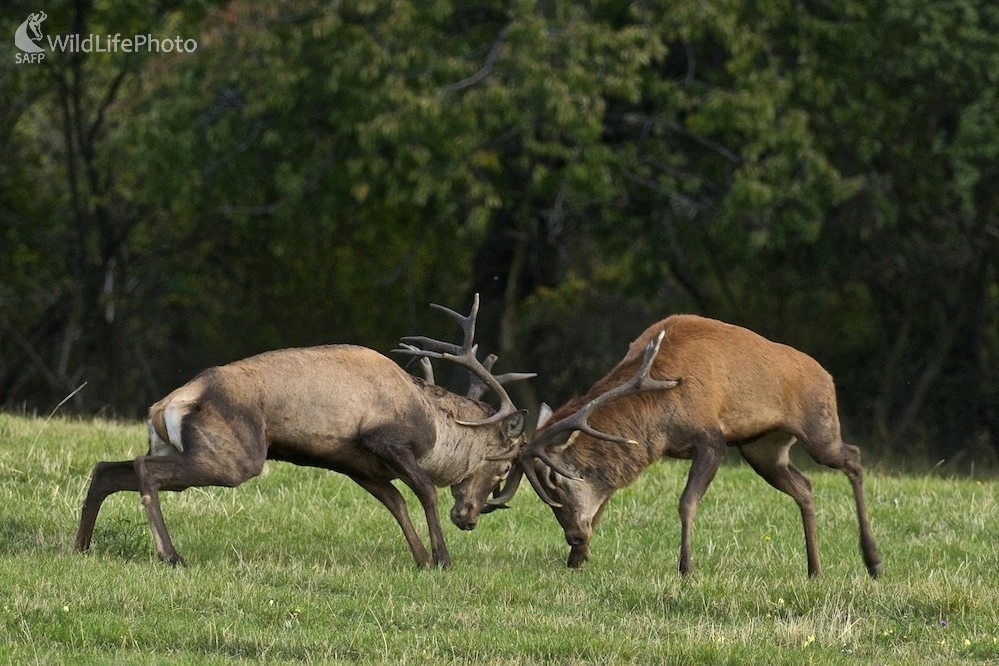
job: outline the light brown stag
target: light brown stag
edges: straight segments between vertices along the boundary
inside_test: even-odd
[[[139,492],[160,560],[172,564],[184,563],[173,546],[162,516],[158,494],[160,490],[177,491],[199,486],[237,486],[260,473],[266,459],[329,469],[347,475],[386,506],[400,526],[417,565],[447,567],[450,561],[438,515],[436,487],[450,486],[455,502],[450,518],[460,529],[472,530],[481,512],[503,505],[487,498],[509,471],[523,438],[525,411],[517,409],[501,384],[535,375],[518,373],[495,376],[490,371],[494,356],[483,364],[477,360],[474,329],[479,300],[477,294],[468,317],[436,305],[460,322],[465,333],[463,345],[444,357],[468,369],[474,380],[468,396],[460,396],[411,375],[383,355],[361,346],[337,345],[273,351],[205,371],[152,406],[148,418],[149,446],[147,454],[132,460],[96,463],[83,507],[75,545],[77,552],[89,550],[97,516],[105,497],[123,490]],[[429,531],[432,557],[418,537],[394,478],[411,488],[423,507]],[[478,400],[488,386],[501,402],[498,411]],[[427,355],[410,347],[405,352]]]
[[[842,442],[833,378],[813,358],[788,346],[772,342],[744,328],[697,316],[675,315],[653,325],[634,341],[622,361],[584,395],[570,400],[540,426],[495,502],[509,501],[524,473],[541,499],[551,506],[571,549],[566,565],[579,568],[587,559],[594,528],[611,495],[632,482],[647,467],[663,456],[692,459],[687,482],[679,502],[681,529],[679,573],[691,572],[691,529],[698,505],[730,446],[737,447],[749,465],[773,487],[791,496],[799,506],[804,528],[808,575],[820,576],[821,570],[811,481],[789,461],[789,448],[798,441],[816,462],[844,472],[852,485],[859,525],[861,553],[869,575],[876,578],[882,568],[866,512],[859,448]]]

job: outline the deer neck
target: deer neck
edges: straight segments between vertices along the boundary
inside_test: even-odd
[[[655,461],[662,457],[664,448],[661,442],[661,437],[657,432],[654,437],[642,427],[615,429],[615,434],[633,439],[634,443],[625,444],[592,438],[581,434],[578,440],[564,452],[564,456],[585,478],[597,478],[604,484],[613,488],[622,488],[630,484]]]
[[[487,417],[493,412],[487,404],[460,396],[434,385],[421,383],[429,412],[434,415],[436,438],[434,447],[419,460],[421,466],[439,487],[453,485],[466,477],[480,465],[484,457],[497,453],[495,444],[491,446],[490,438],[498,439],[495,426],[464,426],[458,421],[477,421]]]

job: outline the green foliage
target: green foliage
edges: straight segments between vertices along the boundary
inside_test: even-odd
[[[887,2],[600,2],[587,4],[322,2],[177,2],[166,3],[50,3],[44,33],[183,35],[198,40],[195,53],[51,53],[43,65],[3,67],[0,130],[0,405],[45,410],[87,380],[72,408],[132,415],[200,369],[273,347],[349,341],[386,351],[405,333],[448,334],[427,303],[465,304],[474,290],[483,293],[481,349],[499,353],[503,364],[542,372],[533,389],[521,387],[523,403],[579,392],[617,360],[625,344],[650,323],[672,312],[693,311],[741,324],[816,355],[838,380],[847,429],[886,454],[918,447],[927,458],[990,462],[996,452],[999,302],[996,294],[999,10],[984,0],[891,0]],[[18,1],[0,22],[8,35],[33,7]]]
[[[473,533],[460,533],[442,517],[454,564],[446,573],[416,570],[397,525],[380,504],[344,477],[320,470],[269,463],[262,476],[236,489],[195,489],[163,496],[164,516],[189,567],[174,569],[158,564],[137,497],[130,492],[108,498],[98,523],[90,555],[69,552],[89,469],[99,459],[119,459],[142,452],[144,430],[139,424],[30,419],[0,415],[0,566],[0,660],[8,662],[221,663],[282,662],[502,663],[627,662],[654,663],[979,663],[999,658],[999,603],[991,581],[999,559],[990,518],[997,511],[994,485],[969,478],[898,477],[868,472],[868,505],[886,566],[882,580],[868,580],[857,552],[855,519],[846,478],[829,472],[813,473],[825,578],[807,581],[798,510],[788,498],[777,493],[742,464],[725,465],[702,504],[695,529],[695,574],[682,580],[675,570],[679,533],[675,511],[686,466],[678,461],[654,467],[612,501],[596,534],[591,561],[580,572],[564,568],[567,548],[551,512],[525,487],[510,510],[486,515]]]

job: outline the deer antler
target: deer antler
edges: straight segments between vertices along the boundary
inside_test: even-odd
[[[661,331],[658,336],[646,346],[641,364],[636,372],[628,381],[595,397],[574,413],[542,429],[524,452],[520,466],[541,499],[551,506],[560,507],[560,504],[552,499],[538,477],[530,459],[536,457],[561,476],[572,479],[579,479],[554,461],[545,448],[557,435],[569,431],[574,431],[562,446],[568,447],[582,433],[598,439],[625,444],[637,444],[635,440],[601,432],[589,425],[588,418],[596,408],[624,396],[648,391],[673,388],[680,383],[679,379],[654,380],[648,376],[666,331]]]
[[[500,400],[500,407],[495,414],[481,421],[458,421],[460,425],[474,426],[495,424],[518,411],[502,384],[507,382],[535,377],[536,373],[509,373],[495,377],[491,372],[491,368],[496,359],[495,355],[490,355],[484,364],[477,359],[478,348],[474,343],[475,323],[479,307],[479,295],[475,294],[470,314],[466,316],[442,305],[430,304],[434,308],[440,310],[455,320],[463,330],[464,335],[462,345],[457,345],[422,336],[406,336],[394,352],[426,358],[437,358],[453,362],[469,370],[472,374],[472,383],[468,391],[468,397],[475,399],[480,398],[487,388],[493,391]]]
[[[425,380],[429,384],[433,385],[435,382],[434,372],[432,364],[428,358],[424,357],[419,357],[419,364]],[[405,343],[400,343],[400,348],[413,352],[420,352],[419,348]],[[418,357],[414,356],[414,359],[411,359],[410,363]],[[408,363],[405,367],[408,369]]]
[[[625,444],[637,444],[635,440],[600,432],[590,426],[587,420],[595,408],[624,396],[647,391],[673,388],[681,382],[677,379],[655,380],[648,377],[651,367],[658,352],[665,333],[663,330],[654,340],[650,341],[644,352],[642,363],[633,377],[626,382],[598,396],[571,415],[556,422],[542,431],[541,436],[532,443],[532,448],[540,448],[558,434],[569,430],[578,431],[595,438]]]
[[[486,503],[486,510],[490,511],[500,508],[508,508],[507,504],[515,494],[525,473],[525,464],[515,464],[511,470],[502,489],[493,493],[493,497],[488,499]],[[539,413],[536,425],[536,430],[542,428],[551,417],[553,412],[548,403],[542,403]]]

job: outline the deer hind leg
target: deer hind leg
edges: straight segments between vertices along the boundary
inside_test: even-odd
[[[859,527],[860,547],[865,566],[870,576],[875,579],[880,575],[882,566],[868,518],[863,487],[863,471],[861,465],[861,455],[858,447],[843,443],[839,436],[838,427],[822,429],[821,434],[801,439],[803,445],[816,462],[845,473],[850,482],[854,496]]]
[[[209,406],[200,411],[193,412],[184,419],[183,428],[184,452],[170,455],[149,455],[135,459],[134,465],[139,484],[140,499],[148,520],[159,559],[171,565],[183,564],[183,560],[175,550],[163,519],[159,498],[159,490],[181,491],[191,487],[217,486],[234,487],[259,474],[263,467],[266,455],[266,443],[261,422],[248,414],[224,419]]]
[[[870,576],[875,579],[880,575],[882,566],[868,518],[863,487],[863,474],[860,460],[861,456],[860,449],[853,445],[843,444],[846,461],[846,472],[851,482],[855,496],[860,536],[860,545],[864,562]]]
[[[679,512],[681,523],[681,543],[679,569],[680,575],[688,575],[691,570],[691,541],[693,521],[702,498],[724,459],[726,444],[720,433],[704,434],[692,446],[692,462],[688,475],[688,479],[679,501]]]
[[[103,502],[109,495],[123,491],[138,491],[139,487],[138,477],[135,472],[133,459],[124,461],[103,461],[96,464],[91,475],[91,482],[81,510],[80,522],[74,545],[75,552],[85,552],[89,550],[96,521]]]
[[[211,486],[234,487],[258,474],[264,462],[261,458],[260,467],[251,473],[242,466],[220,465],[213,459],[206,461],[194,456],[184,454],[164,457],[147,456],[135,459],[135,468],[139,481],[140,499],[148,520],[159,559],[170,565],[185,564],[174,548],[163,518],[159,498],[159,490],[179,491],[189,488]]]
[[[380,501],[390,512],[400,526],[414,558],[419,568],[429,568],[432,563],[431,558],[419,537],[411,521],[404,499],[401,494],[389,481],[371,480],[352,477],[354,481]]]
[[[841,443],[843,454],[843,470],[850,481],[854,493],[859,529],[861,550],[866,569],[872,578],[876,578],[880,575],[882,566],[868,518],[863,487],[863,475],[860,449],[852,445]]]
[[[812,487],[810,480],[789,461],[789,448],[796,442],[796,438],[785,433],[773,433],[751,443],[740,446],[740,451],[745,459],[755,471],[773,487],[793,498],[800,510],[804,532],[808,573],[811,578],[821,576],[821,565],[819,553]]]

